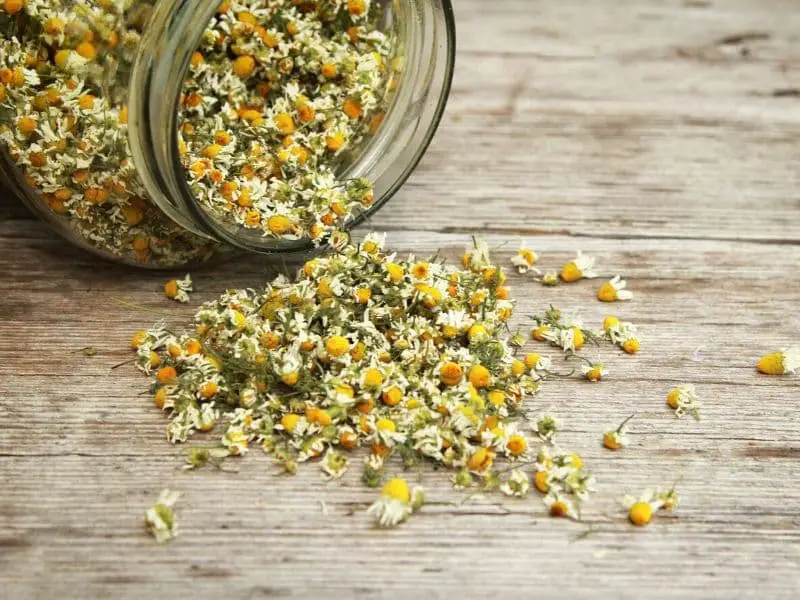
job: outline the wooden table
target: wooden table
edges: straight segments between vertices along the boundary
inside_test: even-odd
[[[549,519],[535,494],[522,501],[493,495],[458,506],[445,474],[428,472],[423,479],[432,503],[397,531],[375,531],[363,511],[375,495],[359,483],[357,468],[340,482],[325,485],[316,466],[302,467],[296,478],[280,477],[269,459],[256,453],[237,463],[238,473],[181,471],[184,449],[166,444],[163,417],[144,394],[148,382],[130,367],[109,370],[128,357],[129,334],[156,318],[116,304],[115,297],[169,312],[174,326],[184,323],[197,304],[232,286],[261,285],[268,267],[257,257],[193,273],[199,290],[189,308],[170,303],[158,291],[166,276],[113,266],[70,248],[6,196],[0,226],[0,477],[0,595],[7,598],[324,598],[433,597],[692,598],[796,597],[800,586],[800,379],[760,377],[752,367],[760,355],[800,339],[800,12],[791,0],[645,0],[577,2],[526,0],[457,0],[459,61],[452,99],[441,130],[421,166],[395,200],[373,221],[398,251],[442,249],[455,258],[474,232],[499,245],[505,261],[521,238],[541,253],[543,265],[556,268],[579,248],[597,257],[604,275],[625,274],[637,298],[614,310],[643,328],[643,350],[637,358],[602,352],[611,375],[599,386],[573,381],[546,384],[531,406],[556,413],[566,424],[560,443],[580,453],[597,478],[597,491],[582,523]],[[551,303],[580,311],[594,325],[610,310],[593,299],[598,282],[545,289],[516,274],[511,279],[520,321]],[[679,482],[681,508],[640,530],[627,524],[620,495]],[[142,514],[165,486],[184,492],[179,508],[180,538],[160,547],[143,532]],[[704,420],[675,420],[663,401],[668,388],[693,381],[704,401]],[[615,455],[599,447],[602,431],[634,412],[630,447]],[[100,351],[92,358],[79,351],[88,345]]]

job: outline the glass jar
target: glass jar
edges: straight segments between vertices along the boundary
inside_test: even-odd
[[[283,52],[293,40],[312,39],[317,29],[352,26],[346,31],[359,58],[373,53],[381,75],[375,103],[348,115],[356,123],[344,144],[323,146],[335,121],[312,111],[307,129],[292,112],[298,134],[293,125],[280,146],[268,147],[262,158],[273,164],[262,185],[265,203],[291,183],[291,169],[307,169],[308,152],[331,172],[347,195],[364,179],[373,185],[352,211],[327,211],[336,227],[352,228],[382,206],[403,184],[424,154],[440,121],[450,89],[454,63],[455,31],[450,0],[272,0],[268,2],[183,0],[0,0],[0,168],[6,181],[28,206],[71,242],[112,260],[154,268],[167,268],[205,260],[218,251],[234,248],[257,252],[286,252],[307,250],[324,238],[311,225],[278,230],[253,224],[241,196],[226,202],[199,185],[187,156],[187,79],[202,59],[201,45],[219,43],[232,24],[275,44],[261,50]],[[282,91],[287,79],[275,78],[265,83],[264,102],[254,107],[269,119],[275,119],[272,105],[291,92],[298,111],[305,88]],[[302,81],[322,51],[299,52],[286,77]],[[260,148],[255,130],[246,129],[250,153],[246,157],[227,156],[243,170],[248,169],[254,147]],[[360,64],[346,55],[341,66],[349,72],[335,76],[350,82],[363,77]],[[259,5],[264,14],[280,13],[282,20],[259,27],[255,15],[243,9]],[[345,87],[326,74],[312,88],[336,92]],[[244,218],[228,218],[220,206],[234,207]],[[203,149],[203,164],[213,164],[213,152]],[[293,14],[302,29],[309,22],[308,30],[292,31]],[[232,45],[231,60],[245,51]],[[219,30],[209,39],[212,18]],[[311,195],[314,207],[326,199]]]

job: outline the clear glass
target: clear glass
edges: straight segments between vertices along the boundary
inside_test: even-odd
[[[115,46],[105,45],[104,68],[92,90],[116,110],[113,116],[119,121],[120,110],[126,108],[127,124],[122,128],[128,141],[124,148],[104,161],[107,172],[130,171],[135,178],[123,195],[136,193],[134,204],[153,220],[152,231],[136,232],[143,224],[124,225],[125,216],[116,215],[121,235],[135,238],[109,247],[75,224],[76,216],[53,209],[63,208],[53,196],[55,191],[35,182],[24,173],[31,167],[12,152],[0,152],[0,170],[32,209],[74,243],[114,260],[152,267],[168,267],[205,259],[221,247],[230,246],[257,252],[286,252],[310,249],[310,240],[278,240],[264,237],[259,232],[219,221],[204,210],[192,193],[178,152],[178,116],[179,100],[193,51],[197,48],[207,24],[219,7],[220,1],[186,0],[159,0],[154,3],[129,1],[119,16],[127,27],[141,32],[141,38],[119,40]],[[379,27],[396,41],[389,76],[394,80],[381,125],[357,147],[350,149],[337,164],[340,179],[363,177],[373,182],[375,201],[368,209],[352,216],[346,226],[353,227],[384,205],[404,183],[424,154],[441,119],[450,89],[455,57],[455,26],[450,0],[372,0],[378,5]],[[0,102],[0,122],[13,129],[21,116],[3,108]],[[57,0],[59,5],[69,5],[79,15],[81,2]],[[160,247],[177,244],[179,252],[157,252]],[[108,32],[93,32],[103,40]],[[146,236],[150,248],[142,250]],[[130,252],[120,250],[136,243]],[[0,53],[0,68],[5,57]]]

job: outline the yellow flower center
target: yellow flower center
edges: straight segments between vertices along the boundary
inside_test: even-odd
[[[526,450],[528,446],[527,440],[523,436],[519,435],[514,435],[509,438],[507,443],[507,447],[510,453],[514,456],[519,456],[523,454]]]
[[[299,422],[300,416],[296,414],[291,413],[283,415],[280,422],[285,431],[291,433],[295,428]]]
[[[776,352],[763,357],[758,361],[757,366],[758,371],[767,375],[781,375],[785,374],[783,355],[782,353]]]
[[[615,450],[620,449],[621,447],[618,436],[615,432],[608,432],[604,434],[603,443],[604,447],[608,449]]]
[[[528,354],[524,357],[524,363],[526,368],[532,370],[536,368],[541,358],[539,354],[532,353]]]
[[[408,503],[410,500],[410,491],[408,485],[404,479],[396,478],[387,482],[382,489],[381,493],[383,495],[404,503]]]
[[[286,373],[281,376],[281,379],[286,385],[293,386],[298,382],[299,378],[299,373],[296,371],[291,371],[293,372]]]
[[[629,518],[632,523],[637,526],[646,526],[650,521],[653,514],[653,508],[649,503],[640,501],[633,504],[629,510]]]
[[[393,263],[387,263],[386,269],[392,282],[398,282],[403,279],[404,275],[403,267],[397,264]]]
[[[391,406],[395,406],[401,402],[403,397],[403,391],[397,387],[393,387],[382,394],[382,398],[385,405]]]
[[[549,475],[547,471],[537,471],[534,477],[534,485],[540,493],[545,494],[549,492],[550,488],[549,479]]]
[[[494,454],[484,447],[479,447],[470,457],[467,464],[468,468],[472,471],[480,472],[484,472],[493,464]]]
[[[583,278],[583,273],[577,266],[574,262],[569,262],[563,267],[560,275],[562,280],[569,283],[577,281]]]
[[[491,375],[487,368],[481,365],[474,365],[470,370],[468,375],[470,383],[479,389],[487,387],[491,381]]]
[[[555,501],[550,507],[550,513],[552,517],[561,518],[569,516],[569,507],[565,502],[561,501]]]
[[[392,432],[396,432],[396,427],[395,423],[391,420],[386,418],[384,418],[377,421],[376,426],[380,431]]]
[[[488,393],[487,397],[490,403],[496,407],[502,406],[505,402],[505,393],[501,390],[493,390]]]
[[[550,329],[547,325],[541,325],[541,326],[534,328],[532,332],[531,331],[531,336],[534,340],[539,341],[546,341],[546,336]]]
[[[640,347],[640,343],[638,339],[634,338],[629,338],[623,342],[622,347],[625,353],[631,354],[635,354],[639,351]]]
[[[598,292],[597,297],[599,301],[606,302],[613,302],[618,299],[617,290],[610,282],[605,282],[601,287]]]
[[[201,397],[205,399],[209,399],[216,395],[218,391],[218,386],[214,381],[210,381],[201,385],[199,392]]]
[[[461,380],[463,376],[463,370],[457,363],[451,362],[447,362],[440,368],[440,380],[446,385],[453,386],[458,384]]]
[[[428,263],[416,263],[412,269],[412,273],[415,278],[419,279],[423,279],[429,276],[430,267]]]
[[[514,360],[511,366],[511,374],[518,377],[524,374],[526,368],[524,362],[519,360]]]
[[[342,336],[336,336],[329,338],[326,342],[326,349],[329,354],[334,357],[340,357],[347,353],[350,348],[349,340]]]
[[[484,325],[476,324],[471,327],[468,332],[468,337],[471,342],[483,339],[489,335]]]
[[[573,346],[576,351],[581,349],[585,344],[585,336],[583,332],[580,328],[576,327],[572,327],[571,330],[573,333]]]

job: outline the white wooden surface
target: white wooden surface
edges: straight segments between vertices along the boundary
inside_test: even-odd
[[[398,531],[374,531],[362,510],[375,498],[352,471],[339,483],[323,484],[316,466],[308,465],[294,479],[280,476],[267,458],[256,453],[237,463],[238,473],[181,472],[182,450],[164,442],[164,418],[142,394],[148,382],[128,367],[109,369],[126,358],[129,335],[156,317],[119,306],[114,297],[168,311],[178,327],[199,303],[229,287],[264,282],[268,267],[257,257],[193,273],[199,290],[189,308],[170,303],[157,292],[165,277],[99,263],[56,238],[5,196],[0,213],[0,568],[2,598],[401,598],[405,597],[722,598],[795,598],[800,586],[800,378],[762,378],[752,368],[759,355],[800,340],[800,10],[792,0],[643,0],[576,2],[529,0],[455,0],[459,30],[459,61],[452,100],[439,135],[413,179],[373,223],[397,250],[432,251],[441,247],[454,258],[473,232],[485,236],[508,256],[522,237],[555,269],[578,249],[597,255],[601,271],[626,275],[638,297],[617,312],[642,326],[645,341],[639,357],[602,353],[612,375],[597,387],[577,381],[547,385],[531,403],[533,410],[551,410],[567,422],[561,443],[583,455],[599,484],[583,524],[547,519],[536,495],[517,501],[492,496],[460,506],[443,473],[426,472],[422,480],[433,503]],[[592,300],[597,283],[547,290],[514,275],[519,321],[550,304],[581,309],[588,323],[598,323],[609,309]],[[641,531],[628,526],[618,502],[620,495],[678,480],[683,505]],[[142,512],[167,485],[185,494],[178,508],[181,537],[159,547],[143,531]],[[664,406],[665,391],[680,382],[695,382],[704,400],[704,421],[675,420]],[[631,448],[613,455],[599,447],[601,432],[634,411]],[[100,351],[91,359],[77,351],[87,345]]]

